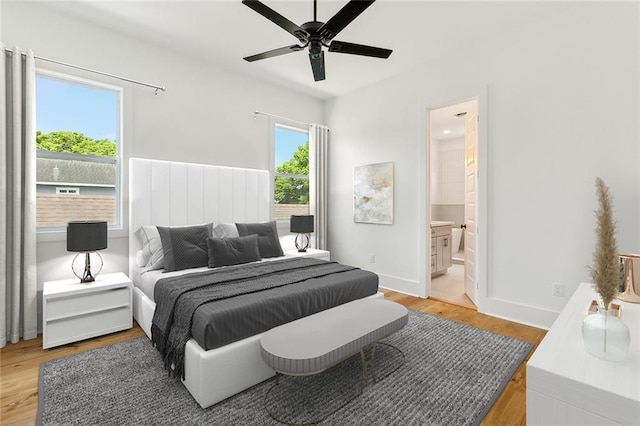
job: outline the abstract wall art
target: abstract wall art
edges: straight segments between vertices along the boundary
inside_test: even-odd
[[[394,181],[393,162],[385,162],[356,166],[354,168],[354,222],[359,223],[386,224],[393,224],[393,191]]]

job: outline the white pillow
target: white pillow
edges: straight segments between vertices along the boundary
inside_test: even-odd
[[[212,233],[214,238],[229,238],[240,237],[235,223],[217,223],[213,228]]]
[[[140,268],[141,268],[145,267],[148,262],[150,258],[150,251],[149,251],[147,246],[146,246],[141,250],[139,250],[136,254],[136,265]]]
[[[136,233],[143,245],[143,248],[136,255],[136,262],[138,266],[143,268],[143,272],[164,268],[164,256],[162,244],[159,233],[156,226],[141,226],[139,230]]]

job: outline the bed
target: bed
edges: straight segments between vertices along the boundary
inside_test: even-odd
[[[168,227],[210,223],[262,223],[270,221],[270,179],[268,171],[131,158],[129,170],[129,273],[134,283],[133,302],[134,317],[148,337],[152,337],[152,323],[156,306],[153,294],[154,285],[169,275],[196,274],[208,268],[190,269],[166,274],[162,271],[142,272],[139,255],[143,245],[139,232],[142,227],[155,225]],[[184,348],[184,368],[182,382],[202,408],[208,407],[256,384],[274,375],[274,371],[262,361],[260,353],[260,340],[262,332],[209,350],[202,349],[207,346],[206,340],[189,339]],[[356,297],[383,297],[379,292],[367,290],[369,294]],[[285,256],[267,263],[276,264],[288,262]],[[291,262],[301,262],[300,258],[295,257]],[[311,265],[319,268],[325,265]],[[344,271],[350,275],[356,272]]]

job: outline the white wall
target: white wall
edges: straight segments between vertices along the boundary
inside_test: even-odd
[[[485,41],[477,41],[468,49],[454,52],[403,75],[327,102],[325,116],[331,131],[329,182],[329,245],[333,259],[379,272],[382,285],[412,294],[421,294],[424,288],[420,271],[426,259],[421,258],[420,212],[426,201],[419,198],[419,189],[428,172],[420,173],[426,159],[425,123],[427,110],[486,93],[487,116],[479,119],[486,124],[486,157],[478,159],[487,173],[487,229],[480,231],[488,245],[485,312],[547,327],[581,281],[589,281],[587,268],[593,251],[596,201],[594,181],[598,175],[610,186],[615,200],[619,249],[623,252],[640,252],[639,83],[639,16],[637,3],[580,2],[562,12]],[[352,166],[385,161],[395,162],[395,222],[392,226],[355,224],[352,219]],[[551,286],[555,281],[566,285],[565,298],[551,296]],[[376,263],[368,263],[370,252],[375,254]]]
[[[518,311],[540,312],[538,324],[548,325],[549,313],[559,311],[579,282],[588,280],[587,270],[594,242],[595,176],[603,177],[614,193],[620,251],[640,252],[639,98],[639,11],[636,3],[579,3],[559,14],[484,42],[477,40],[467,51],[457,51],[390,80],[327,102],[324,111],[322,102],[284,88],[258,82],[168,50],[92,25],[36,3],[2,2],[1,39],[8,46],[18,45],[39,55],[167,86],[168,91],[154,98],[152,90],[125,83],[125,157],[134,156],[260,168],[268,168],[267,119],[252,120],[254,108],[308,122],[325,122],[331,127],[329,241],[333,259],[379,272],[382,284],[414,295],[422,292],[419,224],[426,200],[420,199],[427,109],[476,96],[486,89],[488,147],[486,160],[488,188],[488,284],[489,313],[535,323],[536,317],[520,317]],[[352,220],[352,166],[385,161],[395,161],[395,222],[393,226],[354,224]],[[66,252],[63,237],[38,243],[38,285],[44,281],[68,277],[72,254]],[[106,272],[127,270],[127,238],[111,237],[105,256]],[[551,282],[566,284],[566,298],[551,297]],[[368,263],[370,253],[376,254],[376,264]]]
[[[431,175],[431,204],[437,204],[464,205],[464,138],[455,138],[451,139],[431,139],[432,146],[431,149],[432,156],[429,163],[435,173]]]
[[[124,147],[125,167],[130,156],[263,169],[269,168],[269,123],[266,117],[253,118],[253,111],[257,109],[306,122],[323,122],[323,102],[283,87],[262,83],[162,48],[61,13],[57,9],[30,2],[2,2],[1,39],[9,47],[17,45],[24,49],[31,49],[37,55],[143,81],[166,86],[167,91],[155,97],[152,89],[78,72],[82,76],[125,87]],[[37,249],[39,290],[44,281],[69,278],[72,253],[66,253],[64,233],[51,237],[40,236]],[[103,252],[106,272],[128,271],[128,241],[125,232],[110,232],[109,248]],[[68,69],[49,65],[39,61],[37,65],[65,72],[74,72]]]

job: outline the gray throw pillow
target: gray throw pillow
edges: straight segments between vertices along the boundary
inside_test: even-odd
[[[200,225],[177,227],[157,227],[162,242],[164,257],[164,266],[165,272],[176,271],[191,268],[208,266],[208,254],[207,239],[210,238],[212,230],[212,223]]]
[[[253,234],[258,234],[258,244],[260,255],[263,258],[279,257],[284,255],[279,239],[275,220],[270,222],[254,223],[235,223],[240,236],[245,236]]]
[[[242,237],[216,238],[210,238],[207,240],[208,252],[208,267],[213,268],[224,266],[237,265],[261,260],[258,245],[258,236],[254,234]]]

